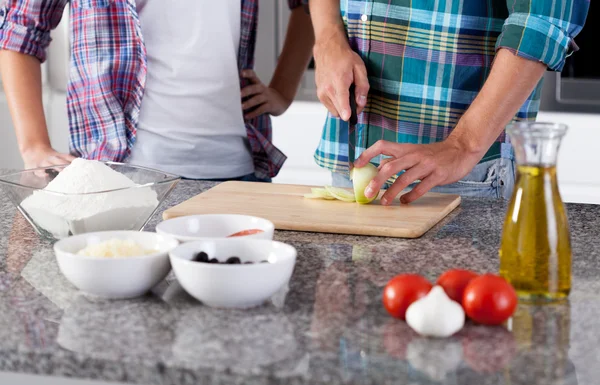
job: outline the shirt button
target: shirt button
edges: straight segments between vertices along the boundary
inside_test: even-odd
[[[365,22],[368,20],[368,16],[365,14],[364,13],[361,17],[361,19],[364,23]]]

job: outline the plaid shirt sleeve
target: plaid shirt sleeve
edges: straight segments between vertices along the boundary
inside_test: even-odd
[[[561,71],[569,54],[578,49],[573,40],[583,27],[589,7],[589,0],[507,0],[509,15],[505,22],[501,33],[496,44],[496,49],[506,48],[522,57],[542,62],[551,70]]]
[[[46,58],[46,49],[51,42],[50,31],[56,27],[60,21],[62,14],[68,0],[6,0],[4,4],[0,9],[0,49],[10,50],[34,56],[43,62]]]

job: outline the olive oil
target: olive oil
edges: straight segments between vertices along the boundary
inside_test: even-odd
[[[505,220],[500,251],[500,274],[513,285],[520,299],[536,301],[552,301],[564,299],[568,296],[571,286],[571,248],[569,228],[564,205],[559,193],[555,166],[531,165],[517,165],[517,178],[515,187]]]

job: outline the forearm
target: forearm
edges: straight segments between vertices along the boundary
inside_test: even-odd
[[[7,50],[0,50],[0,71],[9,108],[13,121],[20,150],[22,154],[40,148],[50,148],[50,143],[43,108],[42,95],[41,65],[39,60],[35,57]]]
[[[293,100],[297,91],[302,76],[307,67],[310,60],[314,43],[314,36],[310,16],[306,13],[302,7],[293,9],[290,17],[284,45],[271,81],[270,87],[278,91],[283,97],[289,101]]]
[[[340,12],[339,0],[319,0],[317,1],[309,1],[309,5],[312,22],[314,30],[315,40],[315,54],[317,53],[319,44],[320,45],[326,44],[329,40],[334,39],[341,42],[347,42],[347,38]]]
[[[536,87],[546,70],[546,64],[526,59],[515,55],[506,49],[500,49],[497,53],[489,76],[478,95],[460,120],[448,139],[457,141],[469,152],[483,155],[502,132],[505,127],[513,118],[519,109]]]

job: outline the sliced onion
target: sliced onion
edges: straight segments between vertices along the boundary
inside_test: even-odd
[[[347,202],[355,202],[355,198],[354,194],[347,190],[330,186],[325,186],[326,190],[334,197],[339,200],[341,200]]]
[[[327,190],[326,188],[312,188],[311,190],[312,194],[320,197],[326,199],[331,198],[335,199]]]
[[[332,196],[327,196],[317,195],[313,193],[307,193],[309,194],[304,194],[304,198],[311,199],[316,199],[331,200],[335,200],[336,198]]]

